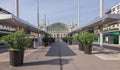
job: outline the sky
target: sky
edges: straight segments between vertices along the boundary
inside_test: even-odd
[[[61,22],[67,24],[71,24],[72,22],[77,24],[78,18],[77,13],[78,15],[77,3],[78,5],[78,0],[39,0],[40,8],[39,7],[40,11],[40,16],[39,14],[40,18],[40,22],[42,22],[44,19],[46,14],[46,22],[48,26],[48,20],[50,25],[51,24],[52,24],[56,22]],[[99,0],[80,0],[80,25],[81,27],[86,25],[93,20],[98,16],[99,16]],[[35,0],[19,0],[20,4],[19,3],[20,7],[20,18],[21,18],[26,21],[32,24],[37,26],[37,1]],[[0,0],[0,7],[1,7],[14,14],[15,14],[15,0]],[[113,6],[119,3],[120,1],[120,0],[104,0],[104,11],[111,8]]]

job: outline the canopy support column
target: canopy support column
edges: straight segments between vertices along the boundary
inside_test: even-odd
[[[101,26],[99,36],[100,37],[99,42],[101,49],[102,52],[103,50],[103,28]]]

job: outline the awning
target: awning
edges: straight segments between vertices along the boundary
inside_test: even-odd
[[[0,14],[0,24],[3,25],[10,26],[11,27],[15,27],[20,26],[18,27],[24,28],[30,31],[38,33],[39,30],[39,33],[48,34],[48,33],[44,31],[33,25],[17,17],[12,14]]]
[[[9,34],[13,32],[1,31],[0,30],[0,34]]]
[[[102,27],[104,25],[110,23],[108,22],[113,22],[117,20],[120,20],[120,14],[109,14],[107,15],[106,15],[100,18],[96,19],[93,21],[88,24],[90,25],[85,26],[80,29],[78,29],[74,31],[69,33],[69,34],[78,33],[82,31],[89,30],[90,29],[94,29],[94,27]]]
[[[104,33],[104,36],[110,36],[119,35],[119,32],[111,32],[107,33]]]
[[[120,20],[120,14],[109,14],[107,15],[102,17],[94,20],[95,21],[90,22],[90,24],[82,28],[92,28],[96,26],[102,26],[109,23],[110,22],[117,21],[115,20]]]

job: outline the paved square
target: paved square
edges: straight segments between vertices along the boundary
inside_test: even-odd
[[[78,50],[78,46],[74,45],[72,45],[66,46],[68,45],[63,42],[59,41],[55,42],[55,43],[50,46],[52,47],[42,47],[38,48],[33,51],[29,51],[29,54],[26,52],[28,55],[26,55],[24,60],[24,65],[19,67],[11,67],[9,64],[9,62],[0,62],[0,70],[120,70],[120,60],[104,60],[100,58],[97,56],[96,55],[98,54],[88,55],[84,54],[84,52]],[[2,55],[3,58],[5,56],[3,55]],[[1,53],[0,55],[1,56]]]

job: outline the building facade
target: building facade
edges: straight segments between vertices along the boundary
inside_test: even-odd
[[[102,22],[106,21],[106,23],[102,25],[103,39],[103,43],[114,44],[120,44],[120,38],[119,40],[120,34],[120,19],[116,19],[116,21],[113,16],[111,17],[114,19],[109,19],[109,21],[103,19],[102,21],[104,21]],[[118,3],[118,4],[114,6],[109,10],[106,10],[108,11],[104,13],[107,14],[103,16],[114,15],[114,14],[118,16],[115,17],[120,18],[119,14],[120,16],[120,3]],[[100,33],[100,29],[96,28],[94,29],[94,33],[99,34]],[[98,37],[98,41],[95,42],[99,42],[99,38]],[[96,25],[96,27],[97,27],[97,26]]]
[[[52,35],[50,36],[56,39],[60,39],[64,37],[66,37],[69,32],[68,26],[65,24],[58,22],[56,23],[54,23],[52,24],[47,27],[47,31]]]
[[[111,8],[111,13],[114,14],[120,14],[120,3],[119,3]]]

